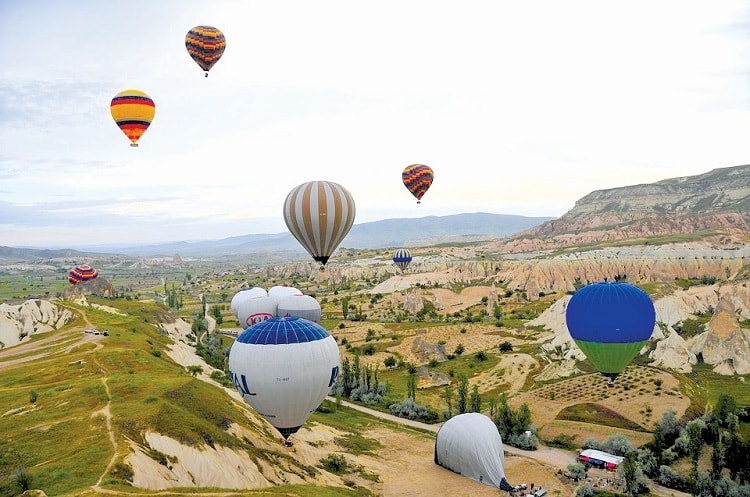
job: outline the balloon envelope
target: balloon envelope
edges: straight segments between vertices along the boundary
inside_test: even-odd
[[[354,221],[356,210],[352,196],[345,188],[333,182],[325,181],[312,181],[296,186],[288,195],[285,201],[283,213],[285,222],[289,230],[313,258],[324,266],[332,254],[350,230]]]
[[[241,302],[248,300],[252,298],[263,296],[267,296],[266,290],[260,287],[254,287],[242,289],[235,294],[232,298],[230,305],[230,310],[237,318],[237,308]]]
[[[606,375],[614,376],[621,372],[635,357],[651,336],[655,325],[655,310],[654,305],[647,293],[634,285],[621,282],[600,282],[588,285],[576,291],[568,303],[565,314],[567,327],[571,336],[590,361],[598,370]]]
[[[308,320],[294,317],[290,318],[275,317],[248,328],[233,344],[229,356],[229,368],[233,382],[245,401],[259,414],[266,418],[286,438],[298,430],[329,393],[338,374],[340,358],[336,342],[325,328]]]
[[[131,142],[131,146],[138,146],[137,142],[145,132],[153,120],[155,113],[155,105],[153,101],[146,93],[139,90],[131,89],[119,92],[112,100],[110,108],[111,114],[116,124]]]
[[[437,433],[434,451],[434,457],[435,463],[463,476],[490,486],[504,490],[512,490],[505,477],[504,464],[504,453],[502,439],[495,424],[488,416],[478,413],[464,413],[453,417],[444,423]]]
[[[82,265],[74,268],[69,272],[68,278],[70,283],[74,285],[78,283],[96,278],[98,275],[98,271],[94,268],[89,265]]]
[[[274,317],[276,313],[277,304],[273,299],[266,295],[251,298],[239,302],[237,306],[237,317],[241,326],[246,328],[258,323]]]
[[[317,300],[310,295],[290,295],[284,298],[278,303],[277,312],[277,317],[296,317],[303,318],[319,324],[322,313],[321,307]]]
[[[422,197],[432,184],[434,177],[434,171],[428,166],[420,164],[413,164],[405,168],[402,173],[402,179],[405,186],[417,199],[418,203],[420,203]]]
[[[296,295],[302,296],[303,294],[300,290],[294,287],[281,285],[271,287],[268,291],[268,295],[278,304],[280,301],[289,296]]]
[[[209,71],[221,57],[226,47],[226,42],[224,34],[218,29],[211,26],[196,26],[189,31],[185,38],[185,43],[188,53],[197,64],[205,71],[207,76]]]
[[[407,269],[412,260],[412,256],[409,250],[404,248],[400,248],[395,251],[392,259],[395,265],[403,271]]]

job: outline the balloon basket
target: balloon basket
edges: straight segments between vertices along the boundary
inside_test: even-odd
[[[131,142],[130,147],[138,147],[140,146],[136,143],[132,143]]]

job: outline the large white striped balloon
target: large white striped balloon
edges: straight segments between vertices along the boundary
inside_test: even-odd
[[[333,253],[352,227],[356,212],[354,201],[350,193],[343,187],[334,182],[324,181],[311,181],[300,185],[291,190],[284,203],[284,219],[288,229],[313,258],[324,266]]]

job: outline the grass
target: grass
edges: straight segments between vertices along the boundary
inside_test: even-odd
[[[15,456],[0,460],[0,476],[22,468],[32,477],[34,488],[41,488],[48,495],[74,495],[96,483],[112,457],[113,451],[103,415],[94,415],[110,402],[102,379],[106,380],[111,397],[110,409],[114,433],[121,451],[117,460],[122,462],[129,452],[124,438],[146,445],[143,433],[151,430],[173,438],[187,445],[202,447],[213,444],[242,450],[274,467],[279,465],[279,454],[256,448],[249,441],[231,436],[227,430],[232,423],[239,423],[256,436],[273,442],[277,436],[246,421],[245,408],[236,404],[224,391],[190,376],[183,367],[173,362],[166,354],[154,355],[152,351],[163,352],[169,339],[160,332],[158,323],[171,317],[164,306],[122,299],[100,301],[131,314],[123,316],[87,306],[66,305],[84,314],[93,326],[110,330],[110,336],[98,338],[99,349],[87,344],[65,352],[61,346],[81,338],[82,320],[57,332],[64,340],[45,346],[50,355],[34,361],[34,368],[23,365],[4,369],[0,378],[0,403],[4,408],[2,413],[3,453]],[[303,464],[289,457],[282,457],[283,470],[301,474],[307,473]],[[374,445],[356,437],[348,437],[344,443],[369,451]],[[108,488],[125,489],[124,481],[106,475],[103,482]],[[327,495],[322,490],[308,495]],[[37,395],[32,403],[32,391]]]
[[[625,418],[614,411],[598,404],[592,403],[580,403],[563,408],[556,417],[556,419],[582,422],[607,426],[615,428],[619,428],[636,431],[646,431],[642,426]]]

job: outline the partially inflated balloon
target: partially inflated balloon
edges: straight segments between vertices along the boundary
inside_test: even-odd
[[[208,72],[221,57],[226,47],[226,42],[225,37],[221,31],[211,26],[196,26],[187,33],[185,40],[186,49],[195,62],[205,71],[205,76],[208,77]]]
[[[417,203],[420,203],[422,197],[430,187],[434,178],[434,172],[429,166],[418,164],[413,164],[405,168],[402,173],[402,179],[405,186],[417,199]]]
[[[395,251],[393,255],[393,263],[403,271],[405,271],[411,262],[412,258],[411,252],[407,249],[401,248]]]
[[[598,370],[608,376],[613,377],[620,373],[635,357],[651,336],[655,325],[655,310],[654,305],[647,293],[632,284],[620,282],[600,282],[585,286],[574,293],[566,308],[566,324],[571,336],[581,350]]]
[[[276,314],[277,302],[270,297],[261,295],[243,300],[236,305],[236,315],[241,326],[246,328],[275,316]]]
[[[304,294],[298,289],[294,287],[283,285],[277,285],[272,287],[268,291],[268,296],[274,300],[277,304],[286,297],[293,295],[298,295],[300,296]]]
[[[145,132],[153,120],[155,113],[155,105],[152,99],[145,93],[139,90],[129,89],[120,92],[112,99],[110,109],[113,118],[117,125],[128,138],[131,142],[131,147],[138,147],[137,142]]]
[[[321,306],[314,297],[307,295],[298,294],[300,295],[289,295],[279,301],[277,308],[277,317],[297,317],[306,319],[316,323],[320,322],[322,311]]]
[[[254,287],[250,288],[246,288],[239,291],[234,295],[230,303],[230,310],[236,317],[238,316],[237,311],[238,306],[243,302],[256,297],[267,296],[267,293],[265,289],[258,287]]]
[[[229,360],[230,375],[237,389],[245,401],[259,414],[266,418],[286,439],[300,428],[330,392],[338,374],[340,360],[338,347],[334,339],[325,328],[308,320],[294,317],[288,318],[276,317],[252,326],[239,336],[230,349]]]
[[[69,273],[68,278],[70,283],[74,285],[81,282],[97,278],[98,274],[97,270],[89,265],[83,265],[73,268]]]
[[[283,211],[285,222],[289,230],[312,257],[324,267],[329,258],[350,230],[353,224],[356,212],[354,201],[350,193],[343,187],[334,182],[324,181],[311,181],[295,187],[288,195],[285,201]]]

